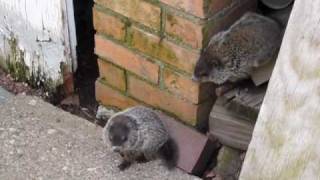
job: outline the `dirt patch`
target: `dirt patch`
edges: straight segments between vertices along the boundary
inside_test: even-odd
[[[11,77],[9,73],[8,75],[4,70],[0,68],[0,86],[2,87],[8,91],[16,95],[19,94],[23,94],[40,97],[46,101],[70,113],[88,120],[93,123],[100,124],[99,121],[96,121],[95,116],[97,107],[97,103],[85,103],[82,105],[80,105],[79,95],[73,95],[66,98],[61,97],[62,95],[55,94],[54,96],[50,95],[42,89],[40,87],[39,89],[33,88],[26,83],[24,82],[19,82],[15,81],[13,77]],[[64,99],[62,101],[60,100],[59,99]],[[80,93],[83,94],[85,93]],[[59,100],[58,102],[57,99]]]

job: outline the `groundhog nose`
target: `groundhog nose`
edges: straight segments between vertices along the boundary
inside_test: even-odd
[[[116,146],[113,146],[112,149],[113,152],[115,152],[119,153],[120,152],[120,148]]]
[[[193,77],[193,79],[197,80],[198,78],[198,81],[201,77],[205,77],[209,76],[209,74],[208,70],[204,70],[200,68],[199,68],[195,70]]]

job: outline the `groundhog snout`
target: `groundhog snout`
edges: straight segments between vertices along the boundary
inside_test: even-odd
[[[113,146],[112,149],[113,152],[120,153],[120,149],[122,149],[118,146]]]

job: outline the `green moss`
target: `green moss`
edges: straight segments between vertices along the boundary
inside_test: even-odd
[[[4,59],[0,59],[0,62],[2,62],[2,67],[6,68],[7,72],[14,78],[14,80],[21,82],[27,82],[31,87],[36,88],[41,88],[48,92],[49,93],[54,93],[58,84],[59,83],[52,80],[52,79],[47,77],[45,73],[43,73],[39,66],[35,70],[35,65],[31,65],[32,70],[25,64],[25,52],[21,50],[18,46],[18,40],[12,36],[8,41],[9,46],[10,44],[10,54]]]
[[[149,38],[143,33],[136,29],[132,29],[132,39],[131,46],[140,50],[141,51],[154,57],[165,61],[176,62],[177,60],[177,58],[175,52],[165,43],[160,39],[160,41],[158,42],[150,38]]]
[[[8,58],[7,59],[7,67],[9,72],[13,78],[17,81],[26,82],[28,79],[28,74],[29,70],[27,66],[25,65],[24,60],[24,52],[17,47],[17,41],[15,38],[11,38],[8,42],[9,42],[10,48],[10,54]]]
[[[314,145],[310,145],[309,147],[306,147],[304,151],[300,153],[297,157],[292,157],[292,159],[288,164],[287,166],[283,167],[284,168],[280,170],[282,171],[276,176],[273,175],[273,177],[269,179],[281,179],[296,180],[301,179],[302,174],[304,173],[307,166],[310,163],[316,159],[317,159],[316,153],[314,151]]]

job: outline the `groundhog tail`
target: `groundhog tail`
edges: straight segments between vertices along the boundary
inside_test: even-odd
[[[161,158],[165,166],[170,170],[171,170],[176,167],[178,159],[178,147],[176,143],[173,139],[169,138],[169,139],[162,147],[159,151],[160,158]]]

